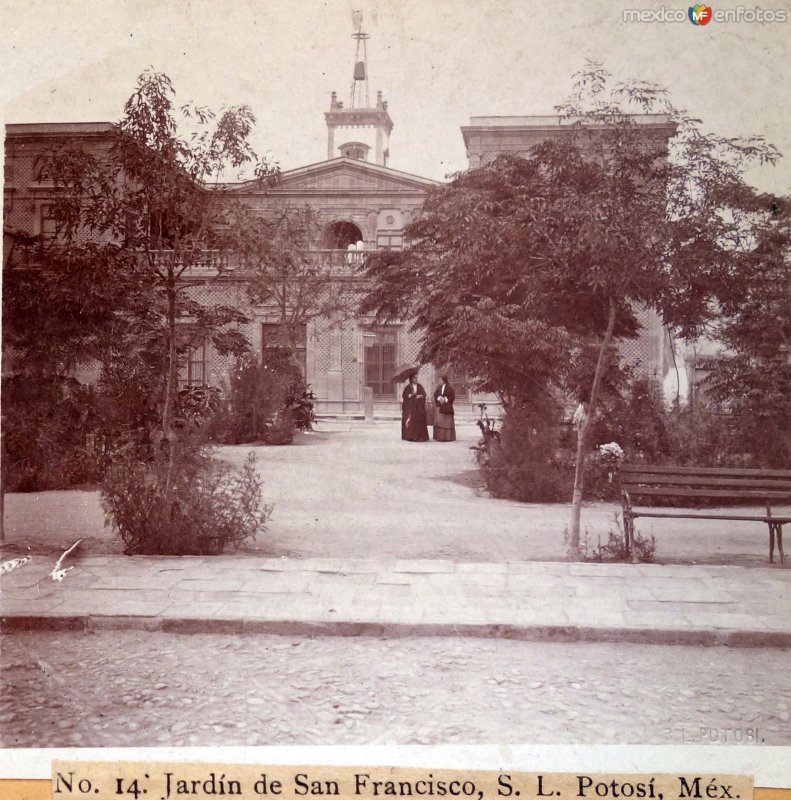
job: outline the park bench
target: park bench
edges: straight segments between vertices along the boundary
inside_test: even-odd
[[[620,469],[621,488],[625,543],[627,550],[634,548],[634,520],[639,517],[738,520],[766,522],[769,528],[769,562],[773,562],[776,540],[781,563],[785,564],[782,540],[782,525],[791,522],[791,516],[772,515],[772,505],[791,502],[791,470],[777,470],[685,467],[638,465],[623,465]],[[692,502],[705,500],[730,503],[734,501],[751,501],[766,508],[766,514],[755,514],[723,513],[721,509],[713,513],[704,508],[691,512],[682,508],[676,510],[660,510],[656,507],[667,507],[670,500],[685,498]],[[633,501],[638,498],[650,498],[655,506],[638,509],[633,508]]]

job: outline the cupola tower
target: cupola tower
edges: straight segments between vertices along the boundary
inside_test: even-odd
[[[362,13],[356,10],[353,15],[355,32],[351,37],[356,41],[355,54],[348,108],[339,100],[336,92],[332,91],[330,111],[325,114],[328,135],[327,159],[343,156],[368,161],[372,150],[374,163],[387,167],[389,159],[389,139],[393,126],[388,110],[388,104],[383,99],[381,91],[377,91],[375,106],[370,103],[367,52],[367,42],[370,36],[362,31]],[[342,140],[336,145],[336,139]]]

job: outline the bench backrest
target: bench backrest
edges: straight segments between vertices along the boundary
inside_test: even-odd
[[[710,468],[634,465],[623,465],[620,469],[621,486],[632,496],[665,496],[742,499],[767,502],[774,501],[791,500],[791,470],[772,470],[725,468]]]

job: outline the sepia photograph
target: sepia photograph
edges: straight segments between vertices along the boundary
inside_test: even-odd
[[[791,748],[791,565],[782,540],[791,520],[791,5],[782,0],[750,4],[505,0],[239,0],[1,0],[3,64],[2,478],[0,492],[0,746],[6,754],[23,749],[410,745],[624,745]]]

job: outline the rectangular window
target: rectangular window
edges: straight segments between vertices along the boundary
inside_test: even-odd
[[[277,323],[262,323],[262,359],[266,349],[290,349],[289,332]],[[307,326],[303,324],[295,326],[293,331],[294,341],[294,355],[299,365],[304,379],[307,373],[306,365],[307,343]]]
[[[403,246],[403,236],[401,232],[396,232],[392,233],[381,233],[377,235],[377,247],[381,249],[386,249],[401,250]]]
[[[50,241],[54,241],[58,235],[56,219],[53,213],[53,209],[51,204],[43,204],[40,208],[39,232],[42,238]]]
[[[365,337],[365,386],[373,389],[374,400],[396,400],[396,386],[389,380],[397,367],[397,328],[391,327],[379,328],[374,331],[375,337]]]
[[[207,378],[207,360],[206,345],[205,343],[196,347],[189,348],[186,358],[179,372],[179,385],[183,388],[208,385]]]

